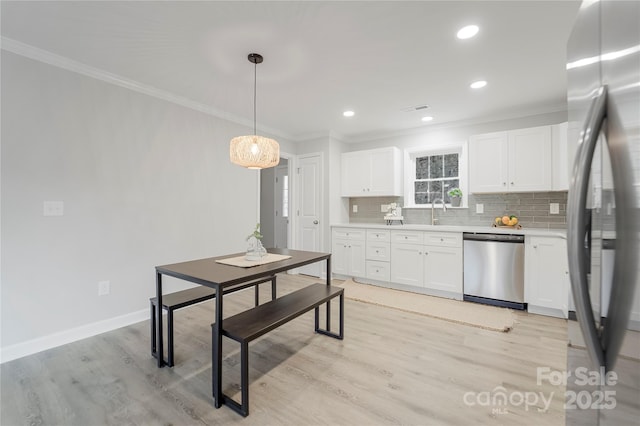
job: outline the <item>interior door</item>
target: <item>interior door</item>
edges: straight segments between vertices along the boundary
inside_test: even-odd
[[[275,215],[274,219],[275,223],[274,230],[274,246],[278,248],[288,248],[289,220],[289,178],[288,165],[278,166],[275,171]]]
[[[297,180],[296,183],[298,190],[297,194],[298,206],[297,213],[298,219],[298,241],[297,248],[301,250],[320,252],[322,247],[321,234],[322,199],[321,194],[322,160],[320,154],[312,154],[299,157],[298,166],[296,173]],[[320,277],[321,273],[321,263],[315,263],[298,269],[299,273],[313,276]]]

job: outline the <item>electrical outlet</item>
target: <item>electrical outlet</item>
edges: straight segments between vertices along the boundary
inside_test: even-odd
[[[43,201],[43,216],[63,216],[64,212],[64,202],[60,201]]]
[[[550,203],[550,214],[559,214],[559,203]]]
[[[480,204],[476,204],[476,213],[479,214],[483,214],[484,212],[484,205],[479,203]]]
[[[353,213],[357,213],[358,211],[358,206],[354,204],[352,207],[352,211]]]
[[[98,296],[102,296],[110,294],[110,281],[102,281],[98,282]]]

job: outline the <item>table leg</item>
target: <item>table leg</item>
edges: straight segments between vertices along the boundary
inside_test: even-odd
[[[157,367],[159,368],[163,367],[164,363],[163,336],[163,326],[162,322],[163,318],[162,309],[163,304],[162,299],[162,274],[157,272],[156,275],[156,296],[157,304],[155,312],[156,318],[156,345],[157,363]]]
[[[222,329],[223,307],[223,292],[221,286],[216,286],[216,319],[213,327],[212,356],[212,373],[213,395],[215,408],[220,408],[222,404],[222,394],[221,390],[222,384]]]
[[[326,280],[327,286],[330,286],[331,282],[331,257],[329,256],[326,261]],[[326,330],[329,331],[331,330],[330,324],[331,310],[331,305],[330,301],[327,301],[326,306]]]

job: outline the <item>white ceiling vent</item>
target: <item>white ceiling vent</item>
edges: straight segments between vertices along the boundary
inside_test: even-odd
[[[401,109],[402,112],[411,112],[425,110],[429,108],[429,106],[425,104],[420,105],[402,108]]]

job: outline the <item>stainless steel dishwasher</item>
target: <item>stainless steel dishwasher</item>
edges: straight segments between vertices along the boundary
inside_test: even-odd
[[[524,299],[524,235],[480,233],[463,233],[464,266],[463,289],[463,300],[506,307],[523,310],[527,308]]]

